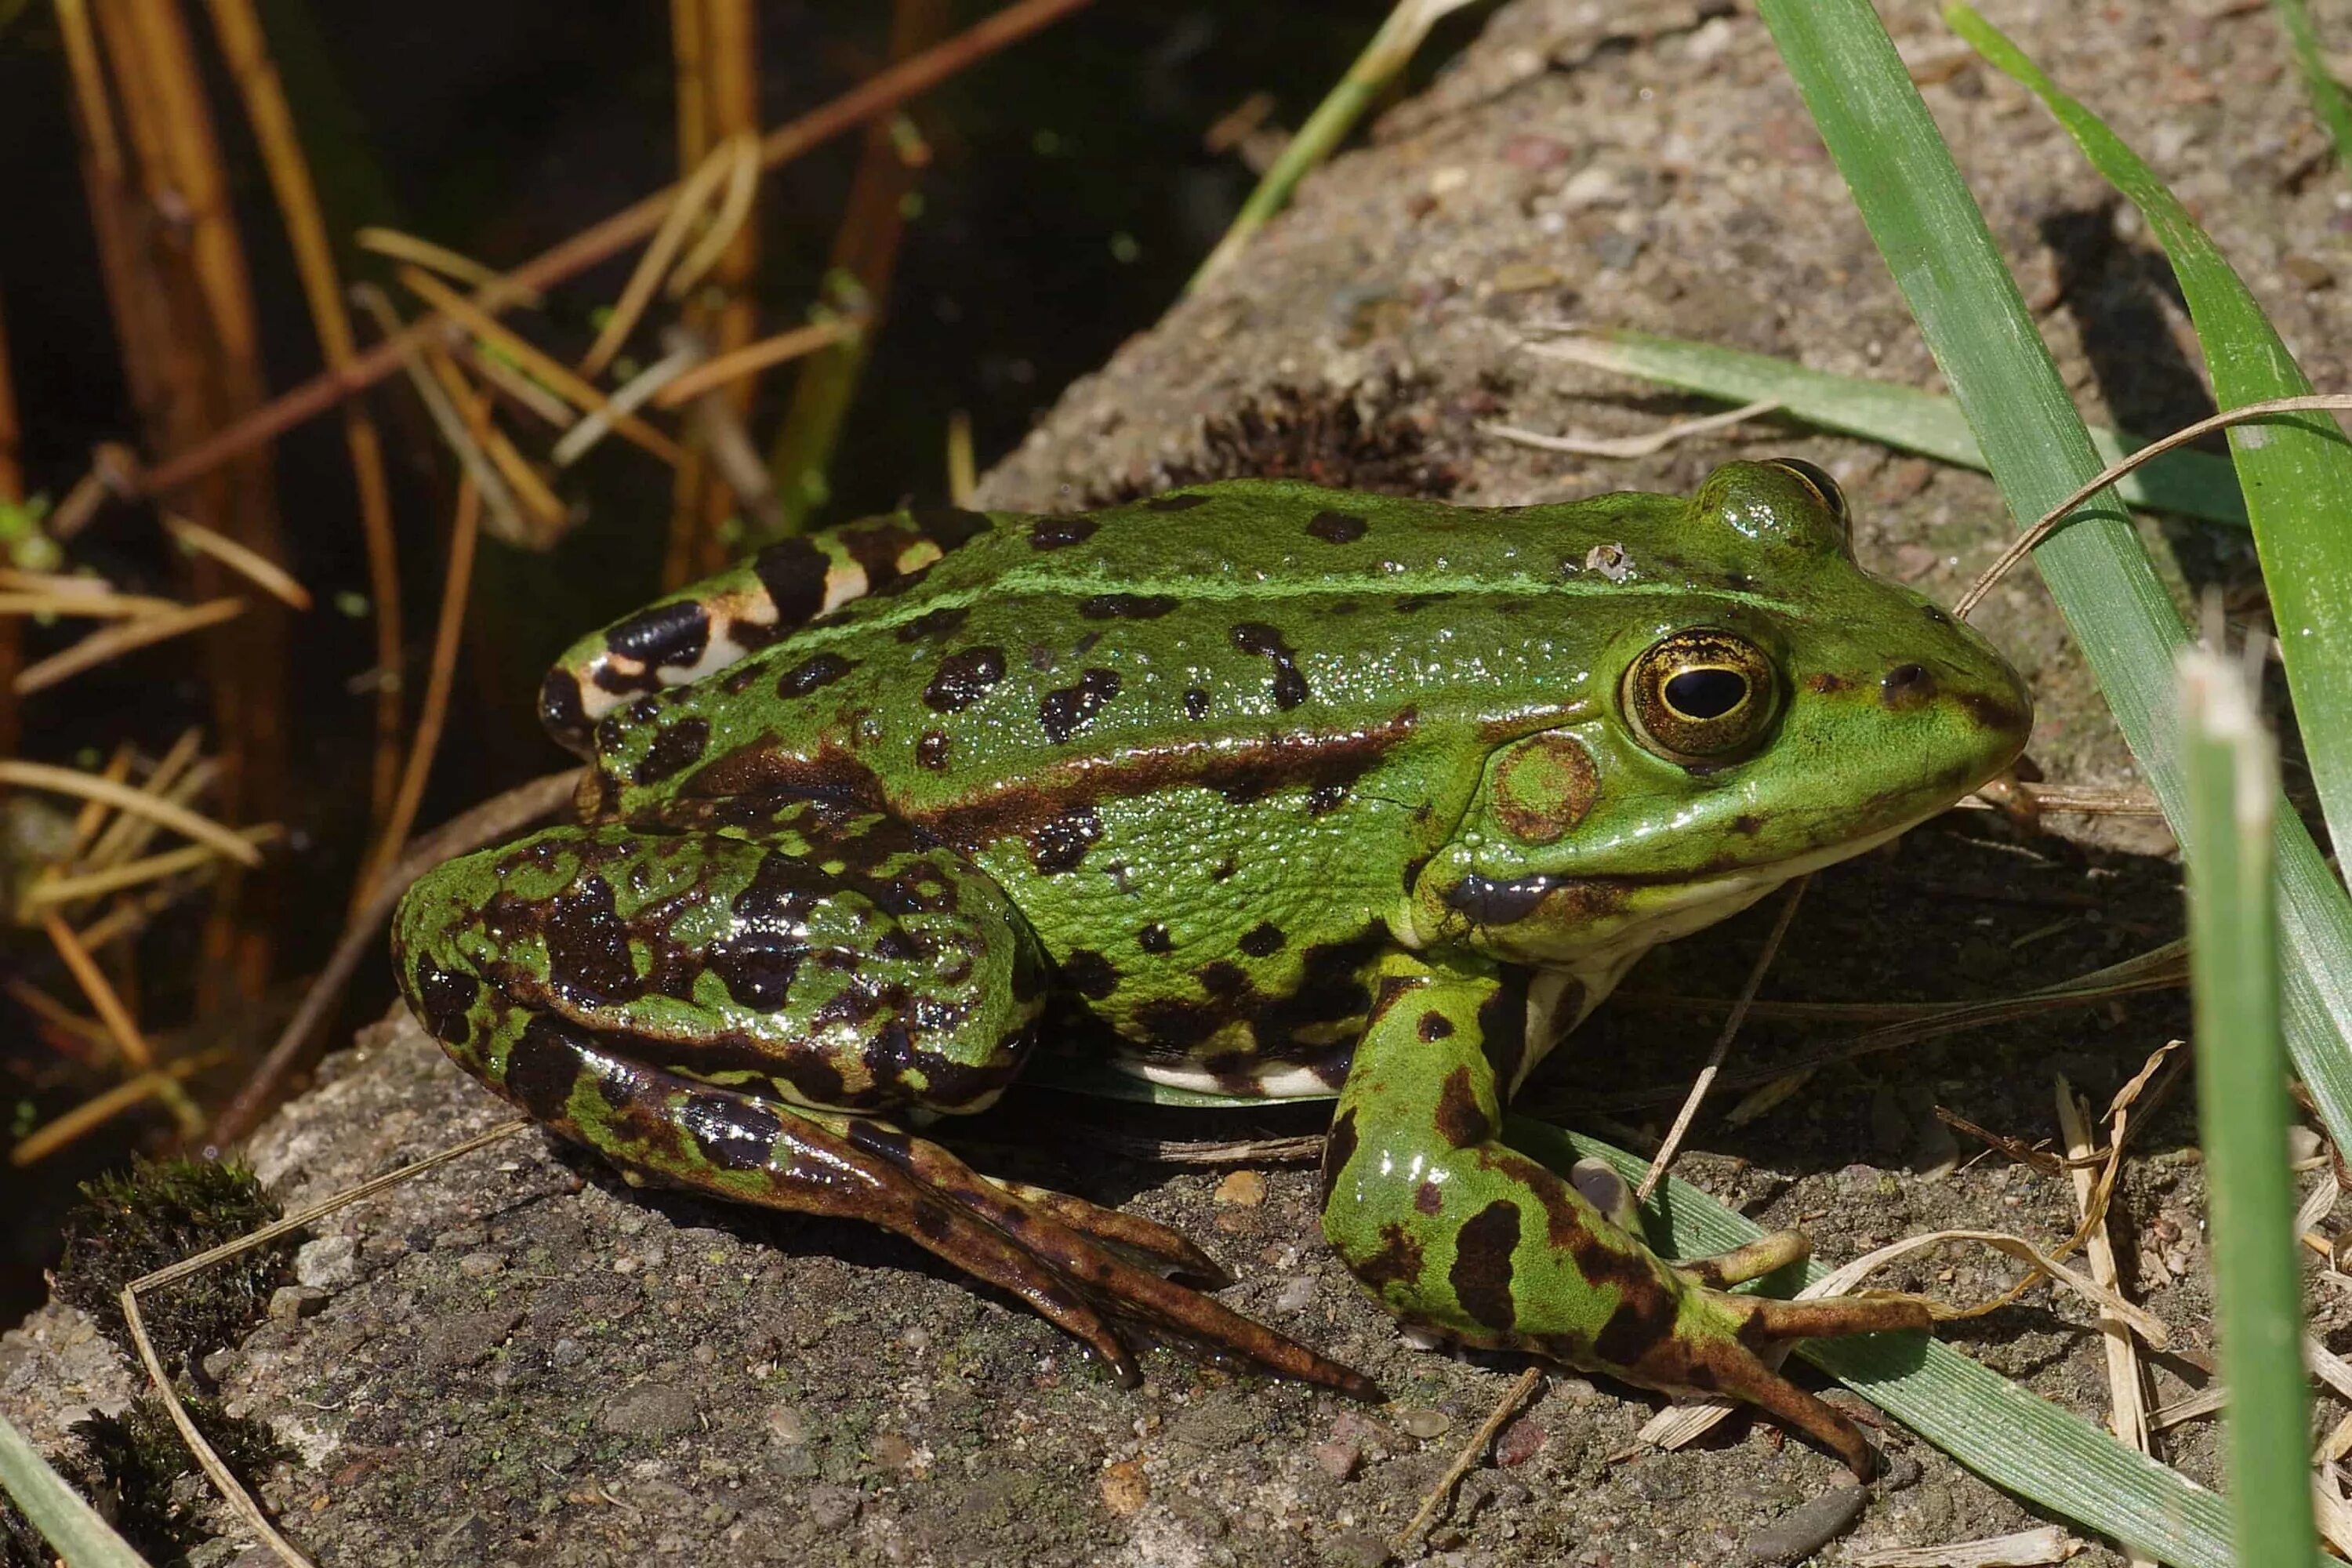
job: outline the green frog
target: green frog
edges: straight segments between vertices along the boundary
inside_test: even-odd
[[[1795,1338],[1927,1327],[1919,1302],[1871,1294],[1796,1303],[1731,1291],[1807,1252],[1793,1231],[1717,1258],[1669,1265],[1643,1241],[1631,1193],[1597,1161],[1561,1175],[1501,1141],[1504,1108],[1537,1063],[1648,948],[1720,921],[1795,876],[1883,843],[2005,768],[2030,731],[2030,695],[1993,648],[1923,596],[1860,569],[1838,486],[1810,463],[1727,464],[1687,498],[1621,492],[1565,504],[1482,510],[1269,479],[1208,483],[1072,516],[918,509],[789,540],[583,640],[545,679],[544,721],[588,762],[572,825],[446,863],[415,884],[395,919],[398,981],[424,1026],[494,1091],[631,1174],[737,1201],[874,1220],[1023,1299],[1134,1381],[1122,1318],[1364,1398],[1370,1381],[1203,1294],[1228,1278],[1198,1247],[1157,1223],[977,1173],[919,1129],[994,1101],[1044,1039],[1157,1084],[1234,1097],[1337,1097],[1322,1171],[1324,1233],[1357,1279],[1398,1318],[1475,1345],[1525,1350],[1661,1390],[1727,1394],[1768,1409],[1868,1474],[1872,1451],[1850,1422],[1777,1373],[1773,1348]]]

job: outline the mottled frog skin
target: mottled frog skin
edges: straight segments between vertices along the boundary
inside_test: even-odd
[[[1276,1371],[1370,1396],[1367,1380],[1191,1289],[1226,1278],[1197,1247],[1151,1222],[981,1175],[907,1127],[994,1100],[1043,1036],[1159,1082],[1235,1095],[1338,1095],[1325,1164],[1325,1234],[1360,1281],[1399,1317],[1481,1345],[1525,1348],[1661,1389],[1722,1391],[1769,1407],[1867,1472],[1871,1452],[1851,1424],[1769,1370],[1759,1351],[1796,1336],[1926,1327],[1916,1302],[1872,1295],[1796,1304],[1726,1292],[1804,1253],[1793,1232],[1722,1258],[1670,1267],[1645,1246],[1626,1188],[1597,1163],[1561,1177],[1498,1141],[1504,1106],[1533,1066],[1645,950],[1737,911],[1794,875],[1869,847],[1942,808],[2012,761],[2032,724],[2027,691],[1995,651],[1923,597],[1859,569],[1837,487],[1810,464],[1728,464],[1689,498],[1622,492],[1563,505],[1480,510],[1266,480],[1214,483],[1077,516],[913,510],[791,541],[583,640],[548,676],[541,706],[552,733],[586,758],[582,821],[444,865],[411,889],[395,922],[397,972],[415,1012],[466,1068],[522,1109],[635,1173],[747,1202],[873,1218],[1027,1300],[1133,1378],[1114,1313],[1238,1352]]]

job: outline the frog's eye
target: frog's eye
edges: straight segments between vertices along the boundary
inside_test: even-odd
[[[1787,470],[1801,480],[1815,494],[1824,508],[1843,529],[1851,526],[1848,505],[1841,487],[1824,469],[1806,460],[1791,458],[1771,459],[1770,465]]]
[[[1628,668],[1622,704],[1638,739],[1647,749],[1675,763],[1723,763],[1733,759],[1762,739],[1777,710],[1779,689],[1775,668],[1763,651],[1743,637],[1717,628],[1696,628],[1676,633],[1650,647]]]

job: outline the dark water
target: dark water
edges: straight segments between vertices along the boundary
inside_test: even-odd
[[[1273,95],[1275,123],[1295,126],[1368,38],[1384,5],[1311,0],[1099,1],[912,106],[930,156],[871,362],[847,419],[823,521],[943,495],[949,416],[969,413],[982,466],[1013,445],[1063,386],[1156,319],[1221,232],[1254,178],[1233,155],[1204,150],[1203,131],[1256,91]],[[387,223],[508,267],[677,176],[667,6],[426,0],[386,7],[263,0],[262,10],[335,236]],[[61,55],[49,6],[0,6],[0,287],[31,489],[59,495],[82,473],[94,441],[137,437],[91,241]],[[314,969],[338,930],[364,814],[371,700],[354,683],[373,663],[369,623],[330,606],[367,587],[338,420],[297,430],[278,446],[277,476],[288,563],[323,606],[295,623],[282,693],[294,758],[292,844],[265,896],[284,975]],[[666,473],[623,448],[596,455],[564,487],[590,521],[550,556],[485,547],[457,696],[423,824],[562,762],[529,718],[538,670],[556,647],[652,593],[669,507]],[[196,661],[184,645],[131,658],[36,699],[26,709],[27,755],[91,764],[127,734],[154,753],[211,710]],[[183,8],[206,64],[276,389],[312,374],[317,355],[268,190],[198,5]],[[760,5],[763,118],[776,124],[838,93],[882,64],[890,7],[871,0]],[[761,329],[794,325],[818,290],[861,141],[854,134],[772,175],[762,188]],[[407,602],[408,679],[420,686],[442,565],[451,467],[409,395],[394,382],[373,395],[391,451]],[[135,1117],[29,1176],[0,1170],[12,1214],[0,1244],[0,1323],[36,1301],[70,1182],[164,1131]],[[57,1065],[16,1017],[0,1017],[0,1112],[30,1126],[98,1087]],[[150,515],[116,508],[77,542],[75,555],[135,590],[173,591],[173,565]],[[165,921],[141,948],[142,1016],[159,1033],[188,1020],[192,923]],[[625,276],[626,258],[567,286],[527,331],[569,355]],[[7,972],[68,995],[37,935],[17,934],[0,953]],[[763,441],[793,385],[790,373],[770,376],[752,424]],[[353,991],[346,1023],[381,1009],[390,986],[373,972]],[[390,282],[386,267],[343,247],[345,275]],[[958,26],[985,13],[970,3],[954,8]]]

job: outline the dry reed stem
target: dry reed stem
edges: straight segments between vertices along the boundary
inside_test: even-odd
[[[761,166],[771,170],[956,75],[977,61],[1082,8],[1089,0],[1018,0],[937,47],[879,73],[822,107],[762,136]],[[140,495],[169,491],[384,378],[398,368],[403,345],[383,342],[342,370],[322,373],[219,433],[138,475],[135,485]],[[485,310],[504,309],[527,291],[541,289],[599,263],[654,232],[677,194],[674,186],[649,195],[516,268],[474,302]],[[438,321],[423,320],[404,330],[411,344],[442,327]],[[61,10],[79,5],[79,0],[56,0]]]
[[[5,311],[0,310],[0,509],[22,502],[26,494],[20,453],[22,430],[14,388]],[[12,754],[19,749],[21,719],[13,682],[23,663],[22,629],[14,621],[0,622],[0,754]]]
[[[480,289],[495,285],[500,276],[497,270],[453,249],[399,230],[373,226],[361,228],[352,237],[358,247],[404,262],[410,262],[457,282]],[[535,308],[541,301],[535,291],[518,294],[511,302],[520,308]]]
[[[575,367],[582,377],[596,377],[610,364],[642,316],[673,259],[684,247],[689,229],[720,193],[739,157],[731,146],[723,145],[711,151],[689,174],[613,307],[604,326]]]
[[[397,270],[399,281],[437,313],[495,351],[504,353],[546,387],[585,413],[612,415],[612,403],[605,394],[422,268],[404,265]],[[644,421],[626,416],[611,419],[614,430],[666,463],[674,465],[682,460],[683,451],[672,438]],[[389,342],[405,334],[388,334]]]
[[[138,787],[150,795],[193,808],[196,795],[210,784],[214,769],[200,762],[201,729],[192,726],[182,733]],[[157,826],[152,818],[123,814],[105,825],[71,860],[104,866],[138,855],[152,839]]]
[[[462,470],[482,492],[495,534],[520,543],[532,535],[499,468],[483,448],[458,404],[446,389],[436,364],[447,357],[433,340],[411,342],[397,329],[398,318],[388,298],[375,286],[361,284],[351,290],[355,300],[374,318],[388,341],[403,343],[403,369],[441,437],[459,460]]]
[[[179,543],[212,557],[297,611],[309,611],[313,602],[309,591],[284,568],[235,541],[189,519],[165,510],[161,515],[163,523]]]
[[[157,1069],[143,1072],[71,1108],[26,1134],[9,1151],[9,1163],[19,1169],[29,1166],[68,1145],[107,1121],[158,1096],[166,1094],[198,1072],[229,1059],[233,1054],[227,1047],[216,1047],[171,1062]]]
[[[142,1281],[133,1281],[121,1291],[120,1300],[136,1351],[156,1393],[182,1438],[225,1502],[289,1568],[312,1568],[308,1560],[277,1531],[264,1511],[237,1481],[187,1415],[175,1387],[166,1375],[144,1324],[135,1294]]]
[[[261,853],[230,828],[137,788],[83,771],[17,759],[0,758],[0,785],[14,785],[102,802],[120,810],[151,816],[162,826],[192,839],[209,844],[242,866],[259,866]]]
[[[18,976],[0,977],[0,994],[5,994],[53,1028],[95,1047],[112,1047],[112,1037],[101,1022],[79,1015]]]
[[[460,647],[481,513],[478,490],[469,479],[459,480],[448,547],[447,566],[436,634],[433,657],[414,738],[384,831],[360,881],[361,889],[371,892],[404,842],[414,824],[437,750]]]
[[[527,542],[540,549],[550,547],[563,531],[569,510],[545,480],[488,414],[488,404],[482,404],[480,413],[467,419],[467,430],[498,469],[529,527]],[[430,346],[424,353],[425,361],[454,405],[461,409],[476,407],[481,397],[446,350]]]
[[[1646,434],[1623,437],[1554,436],[1492,421],[1478,426],[1484,434],[1528,447],[1566,455],[1629,459],[1653,455],[1675,443],[1737,425],[1780,409],[1783,405],[1779,399],[1762,399],[1718,414],[1674,422]]]
[[[252,0],[208,0],[215,32],[240,95],[278,205],[324,362],[331,368],[347,367],[357,355],[354,335],[306,160]],[[368,566],[378,667],[388,671],[399,668],[403,617],[394,531],[380,435],[363,403],[352,399],[342,405],[346,448],[351,461]],[[397,763],[402,709],[399,683],[389,679],[377,685],[371,809],[379,819],[387,807]],[[299,603],[277,588],[271,590],[300,610],[309,608],[309,597],[296,586]]]
[[[149,596],[93,593],[0,593],[0,617],[47,616],[60,618],[113,619],[165,613],[184,607],[177,601]]]
[[[726,146],[731,153],[727,180],[710,222],[702,235],[672,270],[663,290],[674,301],[684,300],[746,234],[745,226],[756,194],[761,173],[755,125],[748,125],[730,136]],[[742,0],[712,0],[716,4],[750,14]],[[746,58],[756,58],[746,50]]]
[[[950,412],[947,432],[946,470],[949,504],[960,508],[970,508],[977,487],[977,475],[971,417],[968,410],[960,408]]]
[[[792,329],[710,360],[667,384],[649,399],[654,407],[673,408],[711,390],[739,383],[741,379],[853,337],[865,328],[864,319],[845,317]]]
[[[69,647],[23,668],[13,684],[18,696],[34,694],[131,650],[226,622],[247,609],[247,600],[231,597],[218,598],[169,612],[126,620],[85,637]]]
[[[51,909],[41,913],[43,929],[123,1058],[131,1067],[143,1071],[154,1068],[154,1055],[120,996],[67,921]]]
[[[180,900],[176,889],[164,889],[134,897],[117,899],[106,914],[76,932],[85,947],[97,953],[111,943],[138,934],[155,915]],[[217,862],[199,869],[197,879],[201,882],[209,879]]]
[[[2102,1310],[2097,1323],[2104,1348],[2110,1400],[2110,1429],[2122,1443],[2144,1454],[2151,1454],[2146,1380],[2130,1327],[2115,1314]],[[2055,1086],[2057,1113],[2079,1215],[2086,1222],[2092,1220],[2098,1184],[2097,1177],[2085,1163],[2095,1149],[2085,1105],[2078,1101],[2070,1081],[2058,1074]],[[2120,1293],[2122,1288],[2111,1237],[2103,1214],[2091,1227],[2084,1247],[2091,1278],[2102,1288]],[[2129,1568],[2155,1568],[2150,1559],[2126,1548]]]
[[[104,800],[86,797],[79,807],[66,860],[80,859],[89,852],[105,824],[108,805]],[[95,776],[118,784],[125,783],[136,754],[136,747],[129,739],[118,742],[104,768]]]
[[[1692,1085],[1668,1132],[1635,1191],[1636,1203],[1646,1203],[1661,1182],[1707,1093],[1789,930],[1811,878],[1809,874],[1793,879],[1767,940],[1722,1027],[1708,1058]]]
[[[26,895],[26,903],[32,907],[67,904],[174,876],[220,859],[219,852],[208,844],[194,844],[97,870],[41,879]],[[285,830],[277,824],[264,824],[238,829],[239,835],[258,847],[282,838]]]
[[[476,339],[460,337],[452,346],[451,353],[466,368],[512,402],[558,431],[568,430],[580,417],[572,408],[497,353],[489,352]]]

